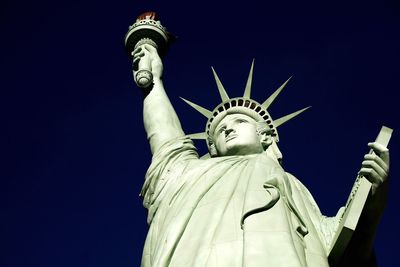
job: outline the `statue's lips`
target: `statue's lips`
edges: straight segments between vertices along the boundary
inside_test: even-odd
[[[236,138],[238,136],[235,134],[233,135],[228,135],[228,137],[226,137],[225,141],[227,142],[232,140]]]

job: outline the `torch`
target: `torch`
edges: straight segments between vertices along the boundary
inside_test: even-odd
[[[171,42],[176,38],[168,32],[165,27],[162,26],[155,12],[145,12],[139,16],[134,24],[130,26],[125,38],[125,48],[131,58],[134,58],[132,53],[136,48],[146,44],[148,44],[156,48],[160,57],[163,57],[166,53]],[[140,60],[138,65],[132,67],[136,72],[134,79],[137,85],[141,88],[147,88],[151,86],[153,82],[153,76],[151,70],[151,62],[144,60]]]

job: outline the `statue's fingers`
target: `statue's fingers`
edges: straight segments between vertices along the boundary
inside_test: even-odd
[[[370,160],[374,161],[386,172],[390,171],[389,170],[389,167],[380,157],[375,154],[366,154],[364,157],[365,160]]]
[[[146,54],[145,53],[143,50],[140,50],[140,51],[134,54],[133,53],[133,58],[142,57]]]
[[[142,49],[142,47],[140,46],[136,48],[131,52],[131,56],[132,55],[139,53]]]
[[[362,175],[372,183],[375,184],[380,184],[384,181],[383,180],[378,174],[376,171],[370,168],[361,168],[361,170],[359,172],[360,175]]]
[[[383,180],[387,177],[387,173],[379,164],[372,160],[364,160],[362,163],[362,168],[370,168],[374,170],[382,179]]]
[[[144,44],[144,48],[150,52],[152,53],[156,53],[158,52],[156,48],[153,46],[149,44]]]
[[[133,59],[133,61],[132,66],[134,71],[137,71],[138,70],[138,66],[140,59],[140,57],[137,57]]]
[[[381,144],[380,144],[376,142],[371,142],[373,143],[368,143],[368,145],[388,166],[389,164],[389,149]]]
[[[137,56],[139,57],[135,57],[133,60],[134,65],[135,63],[139,62],[141,57]]]

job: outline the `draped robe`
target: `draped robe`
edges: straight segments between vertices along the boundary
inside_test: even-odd
[[[291,267],[312,266],[319,267],[328,266],[327,253],[330,243],[338,224],[339,215],[330,218],[323,216],[308,190],[292,175],[284,171],[278,161],[265,153],[241,156],[227,156],[200,160],[190,138],[182,137],[167,143],[153,155],[152,163],[148,170],[141,194],[144,198],[144,205],[148,210],[149,231],[146,240],[142,260],[142,266],[203,266],[218,267],[255,266]]]

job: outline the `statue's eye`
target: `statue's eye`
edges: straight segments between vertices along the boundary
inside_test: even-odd
[[[238,119],[237,122],[240,123],[246,123],[247,121],[243,119]]]
[[[226,127],[221,127],[218,131],[218,133],[221,133],[225,131]]]

